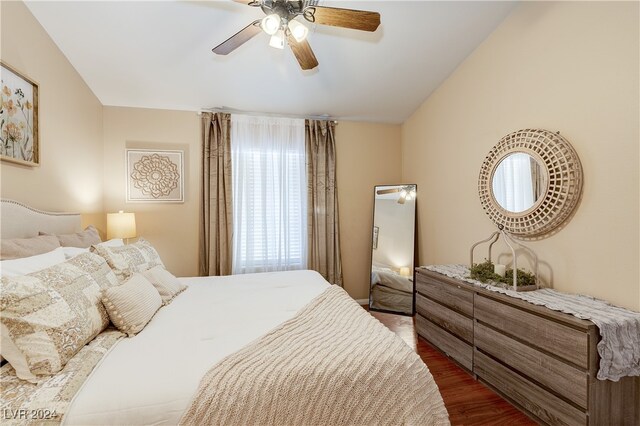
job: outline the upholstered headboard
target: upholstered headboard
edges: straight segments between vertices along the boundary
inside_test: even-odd
[[[61,213],[41,211],[27,206],[19,202],[6,199],[0,199],[0,238],[4,239],[15,238],[23,238],[37,236],[40,231],[53,234],[67,234],[77,232],[81,230],[81,217],[79,213]]]

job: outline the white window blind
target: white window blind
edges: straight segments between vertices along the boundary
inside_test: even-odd
[[[231,115],[231,136],[233,191],[233,274],[244,273],[304,269],[307,265],[307,216],[304,120],[279,118]]]

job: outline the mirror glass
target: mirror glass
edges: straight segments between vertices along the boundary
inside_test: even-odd
[[[493,194],[498,204],[504,209],[510,212],[515,213],[526,211],[535,205],[538,200],[546,191],[546,172],[542,166],[533,157],[528,154],[520,152],[516,152],[508,155],[499,163],[492,178],[492,186]]]
[[[417,187],[414,183],[409,185],[388,185],[375,187],[372,248],[372,261],[369,305],[371,310],[382,311],[411,315],[414,311],[414,266],[415,222]]]

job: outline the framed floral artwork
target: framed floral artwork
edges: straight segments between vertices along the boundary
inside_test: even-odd
[[[39,166],[38,104],[38,86],[35,82],[4,63],[0,61],[0,94],[1,98],[0,107],[0,159],[11,162],[29,166]]]
[[[180,150],[160,150],[126,149],[126,202],[133,202],[180,203],[184,202],[184,152]]]

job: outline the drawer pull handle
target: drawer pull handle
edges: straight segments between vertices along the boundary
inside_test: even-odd
[[[458,287],[456,288],[461,289],[461,286],[459,285],[456,286]]]

